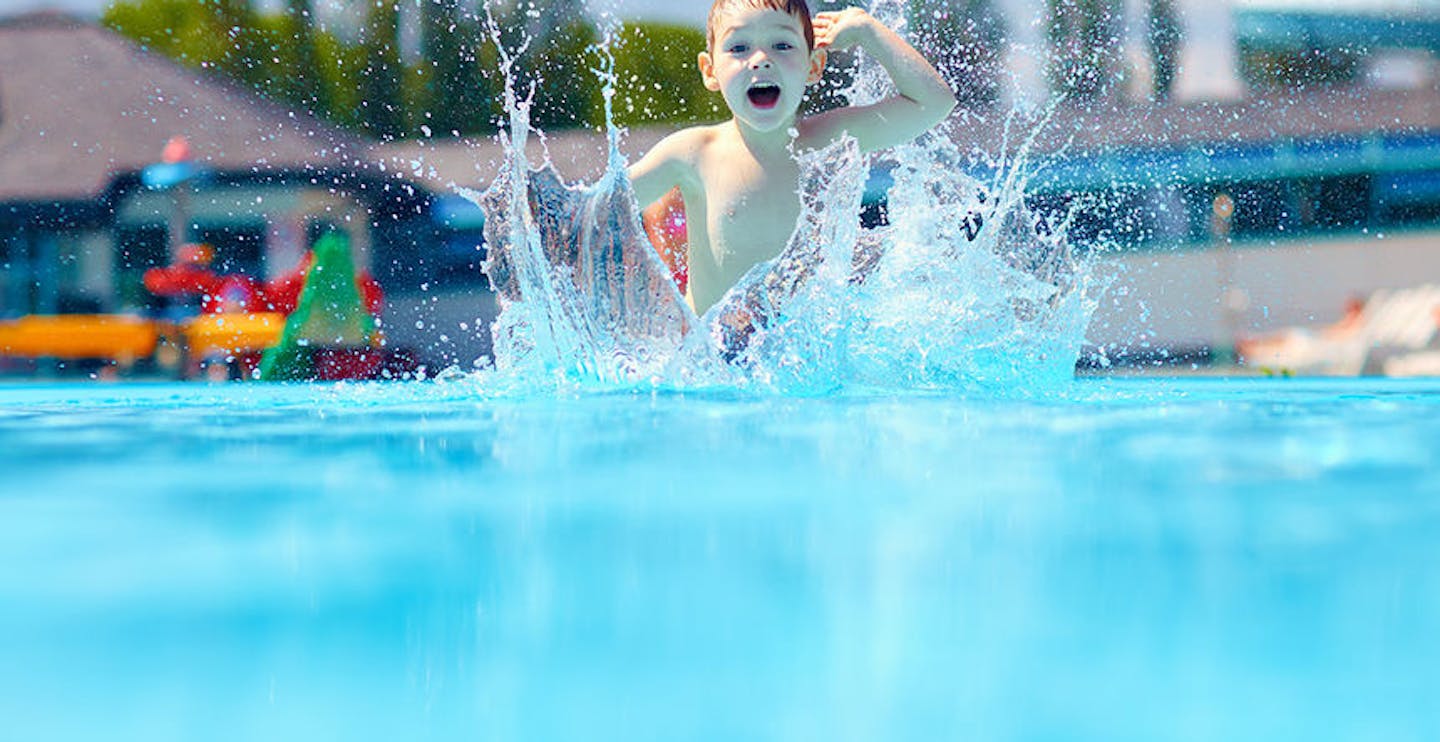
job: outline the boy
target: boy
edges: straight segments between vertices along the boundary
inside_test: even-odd
[[[911,46],[860,8],[810,15],[804,0],[714,0],[707,22],[707,49],[697,57],[705,87],[722,94],[733,119],[717,125],[692,127],[668,136],[628,169],[639,204],[648,205],[678,187],[683,200],[689,239],[687,301],[702,316],[755,264],[774,258],[783,248],[799,220],[799,168],[792,151],[822,148],[848,133],[865,152],[907,142],[943,120],[955,106],[954,94],[932,66]],[[843,108],[796,120],[805,87],[822,79],[827,49],[843,50],[857,45],[884,67],[899,93],[871,105]]]

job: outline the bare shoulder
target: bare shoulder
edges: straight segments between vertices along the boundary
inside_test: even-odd
[[[714,141],[717,135],[717,126],[694,126],[676,131],[666,136],[654,145],[650,151],[666,157],[691,162],[708,146]]]
[[[658,199],[673,187],[693,188],[698,181],[697,168],[702,154],[714,137],[713,127],[697,126],[676,131],[659,140],[648,152],[630,166],[628,173],[640,204],[644,206]]]

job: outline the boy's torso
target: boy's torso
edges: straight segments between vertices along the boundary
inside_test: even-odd
[[[709,128],[695,156],[695,182],[691,188],[682,187],[689,230],[689,293],[695,309],[702,314],[725,294],[750,268],[779,254],[793,232],[800,212],[798,163],[787,149],[759,155],[748,147],[735,131],[723,124]]]

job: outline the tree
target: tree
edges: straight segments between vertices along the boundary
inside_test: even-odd
[[[226,49],[219,62],[221,70],[237,80],[252,81],[256,76],[253,67],[249,62],[255,58],[253,52],[255,48],[251,9],[247,0],[212,0],[213,11],[227,42]]]
[[[218,73],[249,86],[267,96],[304,107],[322,117],[330,116],[330,91],[337,87],[354,86],[353,77],[348,81],[335,80],[335,70],[325,73],[319,47],[325,45],[335,49],[339,41],[315,29],[308,17],[299,26],[294,6],[309,6],[309,0],[291,0],[290,13],[266,16],[253,13],[242,3],[219,3],[200,0],[130,0],[110,6],[102,17],[102,23],[148,48],[190,66]],[[306,8],[298,13],[308,16]]]
[[[992,0],[928,0],[924,2],[912,2],[909,11],[909,29],[912,42],[936,66],[951,85],[961,104],[992,103],[999,97],[1004,45],[1004,20]]]
[[[320,33],[315,36],[317,61],[320,77],[319,87],[329,105],[329,110],[324,112],[316,111],[338,125],[353,129],[365,129],[365,115],[369,108],[362,107],[364,90],[361,83],[369,62],[365,49],[359,45],[347,44],[332,34]]]
[[[373,0],[362,33],[361,47],[364,51],[365,66],[360,79],[362,118],[363,126],[380,139],[389,139],[400,136],[403,131],[405,118],[401,94],[404,71],[400,55],[399,24],[399,9],[397,0]]]
[[[624,25],[610,50],[614,56],[617,87],[614,103],[615,122],[623,126],[639,125],[665,122],[690,123],[713,121],[724,118],[724,109],[719,95],[706,89],[700,77],[696,63],[697,53],[705,48],[705,33],[699,29],[671,24],[642,22]],[[603,122],[603,112],[596,111],[592,118]]]
[[[596,125],[602,122],[595,115],[601,106],[601,85],[594,72],[599,65],[598,36],[596,29],[588,21],[576,20],[549,33],[535,53],[525,55],[522,74],[528,83],[534,83],[538,92],[532,114],[532,123],[541,128],[567,128]]]
[[[459,0],[423,0],[420,15],[421,53],[416,69],[419,90],[412,100],[412,131],[422,125],[439,134],[472,134],[492,130],[491,121],[498,108],[495,104],[502,87],[487,77],[482,67],[484,36],[478,20],[462,12]]]
[[[291,45],[294,49],[292,74],[283,80],[289,80],[288,99],[306,104],[313,113],[320,114],[329,110],[328,100],[322,82],[316,45],[313,0],[287,0],[285,8],[286,27],[290,32]]]
[[[515,64],[516,94],[524,97],[532,87],[537,92],[530,122],[541,129],[567,128],[596,125],[595,114],[601,107],[600,85],[593,71],[598,66],[597,31],[586,15],[582,0],[532,0],[494,9],[501,36],[500,42],[510,49],[517,49],[528,39],[528,45]]]
[[[304,109],[343,127],[365,130],[382,140],[425,132],[438,136],[491,132],[502,113],[498,50],[484,32],[478,18],[463,11],[466,0],[420,0],[418,60],[407,67],[399,49],[401,18],[397,0],[365,0],[359,39],[350,44],[315,24],[313,0],[285,0],[284,4],[256,3],[280,12],[257,14],[248,0],[121,0],[106,11],[105,23],[144,45],[188,65],[225,74],[273,98]],[[538,127],[552,129],[603,124],[601,83],[594,71],[601,62],[597,30],[584,13],[582,0],[535,0],[495,8],[502,44],[516,50],[527,32],[535,34],[515,66],[517,92],[523,96],[533,86],[536,97],[530,120]],[[681,26],[645,23],[623,27],[612,47],[617,78],[616,117],[620,124],[708,121],[724,117],[719,97],[703,88],[695,67],[695,54],[704,47],[703,31]]]
[[[144,47],[162,54],[189,66],[208,69],[220,69],[230,49],[226,27],[215,6],[188,0],[133,0],[129,2],[118,2],[108,7],[102,16],[103,24],[134,40]]]
[[[455,98],[463,83],[462,76],[465,68],[461,58],[461,36],[464,32],[458,0],[421,0],[420,12],[421,55],[417,69],[421,84],[415,112],[424,125],[444,131],[462,129]]]
[[[1075,99],[1092,100],[1108,94],[1116,85],[1118,79],[1120,40],[1120,10],[1118,0],[1048,0],[1048,35],[1051,45],[1050,76],[1052,87],[1058,92]]]
[[[1152,92],[1157,99],[1166,100],[1171,92],[1178,67],[1178,58],[1181,39],[1181,26],[1174,0],[1150,0],[1147,34],[1147,43],[1152,63]]]

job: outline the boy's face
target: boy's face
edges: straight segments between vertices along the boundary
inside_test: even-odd
[[[791,122],[803,99],[805,85],[819,80],[823,73],[825,57],[824,50],[809,51],[799,18],[777,10],[762,8],[738,8],[723,14],[716,30],[713,49],[699,55],[700,72],[707,88],[721,93],[732,113],[744,123],[759,131],[772,131]]]

